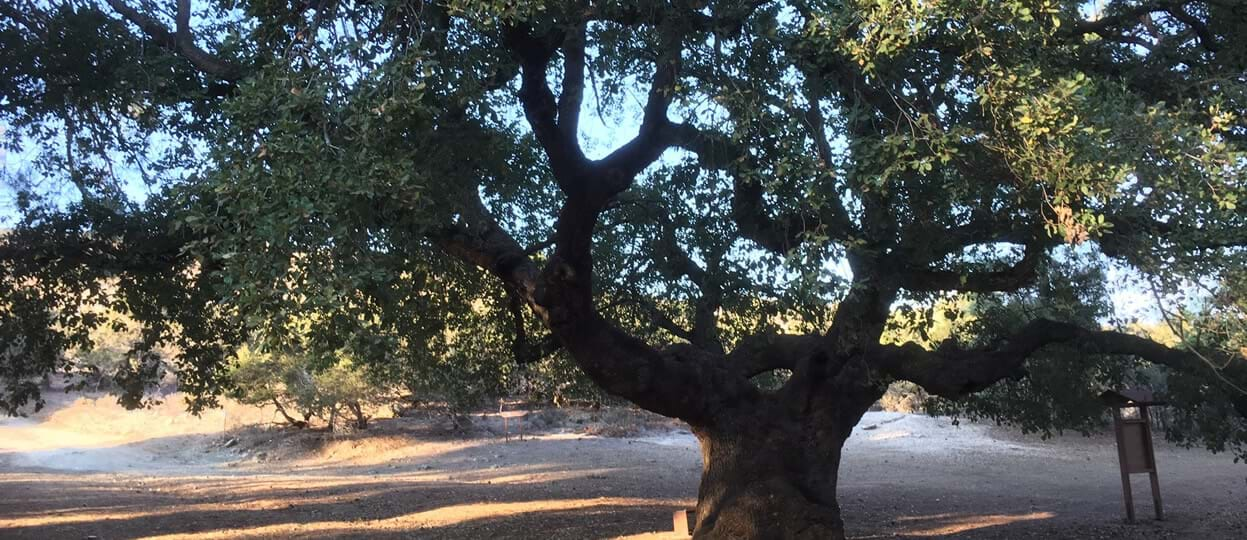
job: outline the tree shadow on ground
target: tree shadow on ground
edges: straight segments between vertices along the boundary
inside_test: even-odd
[[[4,492],[34,494],[15,504],[6,501],[0,519],[5,538],[119,538],[176,535],[244,537],[317,537],[380,538],[392,537],[515,538],[597,538],[660,530],[668,524],[671,512],[686,503],[675,499],[604,497],[591,493],[579,498],[557,483],[550,486],[551,495],[440,482],[415,483],[404,485],[342,482],[306,489],[289,486],[274,486],[262,481],[227,482],[221,490],[203,489],[210,494],[166,493],[161,487],[129,489],[68,479],[55,482],[40,478],[26,481],[0,481]],[[224,490],[242,495],[231,498]],[[83,508],[84,501],[94,502]]]
[[[561,539],[610,538],[671,530],[671,512],[693,505],[701,459],[695,450],[603,439],[541,438],[521,441],[484,440],[411,459],[362,465],[318,465],[291,470],[269,462],[263,470],[238,471],[219,467],[167,469],[145,475],[30,469],[0,471],[0,538],[130,538],[135,537],[260,538],[520,538]],[[1114,518],[1119,502],[1106,499],[1103,520],[1090,524],[1071,519],[1067,507],[1043,500],[992,498],[953,501],[957,486],[911,484],[910,469],[898,469],[877,482],[842,485],[850,534],[855,538],[925,537],[982,539],[1025,538],[1163,538],[1188,529],[1194,517],[1174,512],[1169,523],[1124,528]],[[122,455],[140,446],[193,447],[204,439],[194,435],[153,439],[128,445],[81,450]],[[0,464],[15,456],[0,454]]]
[[[211,472],[199,467],[176,475],[163,468],[154,476],[28,468],[0,475],[0,528],[5,538],[126,538],[138,536],[187,535],[242,537],[509,537],[592,538],[623,535],[669,528],[671,512],[690,503],[685,478],[662,480],[654,464],[639,456],[620,456],[594,441],[530,440],[518,443],[489,442],[398,464],[307,468],[296,473],[270,469],[270,474]],[[172,446],[197,444],[199,436],[178,436],[102,448],[53,449],[93,460],[92,455],[121,456],[153,445]],[[13,461],[19,453],[0,454],[0,463]],[[522,461],[544,455],[546,462]],[[585,459],[585,454],[596,454],[598,459]],[[531,479],[516,482],[517,474]]]

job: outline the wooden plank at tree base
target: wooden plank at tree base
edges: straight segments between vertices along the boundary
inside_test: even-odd
[[[678,510],[673,513],[673,530],[676,535],[686,536],[690,536],[692,533],[696,512],[687,510]]]

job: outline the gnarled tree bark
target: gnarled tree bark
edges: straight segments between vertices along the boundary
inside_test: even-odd
[[[737,407],[722,410],[711,423],[692,423],[702,449],[703,469],[699,490],[694,537],[701,539],[758,538],[825,539],[844,539],[844,523],[837,497],[838,477],[843,445],[862,416],[882,393],[882,389],[852,374],[826,382],[814,400],[783,391],[748,409]]]

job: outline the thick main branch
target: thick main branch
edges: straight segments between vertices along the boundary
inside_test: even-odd
[[[1115,331],[1087,329],[1075,324],[1045,319],[1036,319],[1026,325],[1002,343],[978,349],[963,349],[949,340],[932,352],[912,343],[904,345],[878,345],[870,351],[869,356],[874,367],[894,377],[919,384],[930,393],[948,398],[958,398],[984,389],[1001,380],[1025,376],[1024,364],[1030,356],[1049,345],[1063,344],[1087,354],[1131,355],[1176,371],[1191,373],[1205,372],[1215,369],[1195,352],[1172,348],[1142,337]],[[1227,377],[1247,379],[1247,362],[1232,362],[1220,373]]]

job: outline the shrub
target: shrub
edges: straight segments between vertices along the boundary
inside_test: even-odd
[[[906,413],[924,412],[923,404],[930,396],[919,386],[909,381],[896,381],[890,385],[886,392],[879,400],[879,405],[884,411]]]
[[[340,418],[349,418],[351,426],[357,429],[366,429],[373,409],[389,397],[388,388],[370,379],[362,368],[344,354],[332,359],[328,366],[317,369],[320,363],[308,355],[290,352],[265,352],[245,344],[238,350],[230,374],[234,397],[243,403],[263,406],[272,405],[287,424],[299,428],[309,427],[313,418],[325,421],[330,430],[337,429]]]

